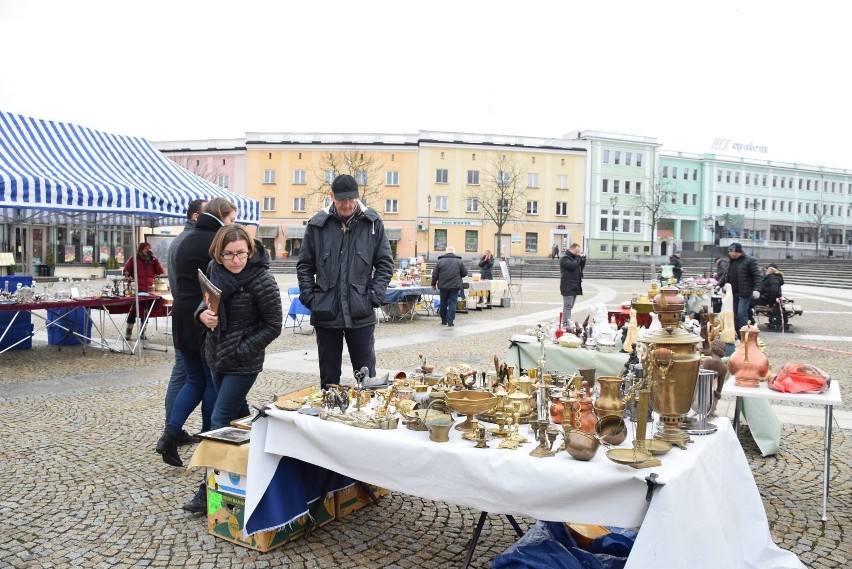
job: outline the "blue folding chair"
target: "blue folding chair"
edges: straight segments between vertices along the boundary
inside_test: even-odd
[[[283,327],[285,328],[293,328],[294,332],[298,329],[302,331],[302,325],[306,317],[309,318],[312,311],[303,305],[299,298],[300,291],[299,287],[290,287],[287,292],[290,303]],[[314,333],[312,327],[308,333]],[[289,323],[292,319],[292,324]]]

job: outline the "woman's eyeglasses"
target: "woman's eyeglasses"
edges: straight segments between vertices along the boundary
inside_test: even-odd
[[[221,255],[224,260],[232,260],[236,258],[240,260],[245,260],[248,256],[248,252],[244,251],[234,253],[230,252],[225,252]]]

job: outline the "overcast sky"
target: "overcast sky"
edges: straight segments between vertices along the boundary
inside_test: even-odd
[[[848,58],[850,9],[845,2],[739,1],[570,2],[433,0],[359,1],[146,0],[142,1],[0,0],[0,109],[155,140],[243,137],[246,132],[407,132],[434,130],[557,137],[574,130],[596,130],[654,137],[668,150],[707,152],[715,137],[766,147],[769,153],[745,156],[852,169],[847,137],[850,127]]]

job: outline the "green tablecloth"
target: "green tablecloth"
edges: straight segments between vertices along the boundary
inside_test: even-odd
[[[619,352],[605,353],[583,348],[567,348],[551,343],[545,342],[546,370],[556,370],[561,373],[572,374],[582,368],[596,368],[596,375],[620,375],[628,358],[628,354]],[[506,353],[505,361],[510,365],[526,369],[536,366],[540,355],[540,343],[525,343],[513,341]]]

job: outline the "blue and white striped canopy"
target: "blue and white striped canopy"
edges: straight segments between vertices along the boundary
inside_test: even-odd
[[[202,198],[225,197],[238,207],[237,222],[257,225],[259,218],[259,202],[228,191],[180,167],[154,148],[146,139],[110,134],[67,123],[42,120],[0,111],[0,222],[51,223],[72,219],[75,223],[167,225],[182,224],[186,219],[186,207],[191,200]]]

